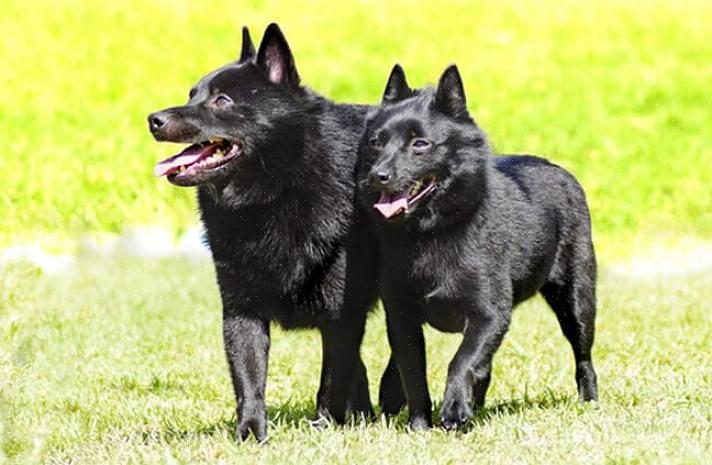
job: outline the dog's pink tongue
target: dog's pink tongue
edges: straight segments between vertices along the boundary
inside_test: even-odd
[[[407,209],[408,203],[408,196],[407,192],[399,194],[390,194],[382,192],[379,201],[372,206],[379,211],[387,220],[402,211]]]
[[[203,154],[205,148],[198,144],[195,144],[188,147],[178,154],[168,158],[158,163],[154,169],[154,174],[157,178],[163,176],[181,167],[190,165],[196,162]]]

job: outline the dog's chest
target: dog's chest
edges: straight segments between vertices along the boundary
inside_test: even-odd
[[[314,292],[321,293],[311,288],[329,284],[325,282],[334,279],[332,273],[343,274],[343,244],[347,229],[347,222],[341,217],[320,218],[319,222],[311,214],[312,209],[289,208],[284,203],[278,208],[246,208],[227,211],[203,208],[203,221],[216,265],[221,264],[231,270],[231,274],[240,276],[239,288],[246,293],[280,295],[286,299],[300,299]]]
[[[400,249],[402,254],[397,265],[388,267],[397,272],[391,274],[390,278],[399,281],[398,288],[403,290],[403,296],[412,306],[420,309],[425,321],[442,331],[453,332],[461,331],[464,325],[464,315],[463,308],[475,292],[476,282],[477,257],[464,251],[462,246],[448,241],[431,240],[423,243],[413,243],[412,247]]]

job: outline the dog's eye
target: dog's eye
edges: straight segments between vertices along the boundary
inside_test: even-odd
[[[421,138],[417,138],[412,141],[411,146],[418,151],[422,151],[430,147],[431,143],[426,139]]]
[[[380,147],[380,140],[376,137],[372,137],[374,138],[369,139],[369,145],[374,148],[376,148]]]
[[[232,99],[228,96],[224,94],[219,94],[214,98],[213,103],[217,106],[225,106],[229,105],[233,103]]]

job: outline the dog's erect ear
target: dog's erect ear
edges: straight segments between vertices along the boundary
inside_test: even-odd
[[[404,71],[399,64],[395,64],[391,72],[386,85],[382,99],[382,103],[385,104],[394,103],[413,96],[413,92],[407,83]]]
[[[456,65],[450,65],[443,73],[439,81],[433,104],[434,109],[452,117],[460,119],[470,119],[466,104],[466,100],[462,81]]]
[[[276,23],[272,23],[266,28],[257,56],[257,63],[264,71],[272,83],[277,84],[288,83],[294,85],[299,84],[300,80],[289,45],[279,27]]]
[[[254,60],[256,55],[256,51],[249,32],[248,28],[245,26],[243,26],[242,31],[242,47],[240,57],[238,62],[240,63]]]

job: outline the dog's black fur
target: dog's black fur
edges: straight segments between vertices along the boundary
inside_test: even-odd
[[[348,411],[371,416],[366,370],[358,354],[367,313],[377,298],[377,246],[364,227],[366,217],[355,208],[357,148],[368,106],[336,104],[301,86],[291,51],[277,24],[269,25],[257,52],[244,28],[241,58],[206,75],[191,89],[189,103],[149,115],[149,127],[157,140],[198,144],[211,138],[222,138],[239,155],[216,168],[167,174],[170,181],[181,186],[197,185],[200,211],[214,262],[223,305],[224,344],[237,400],[237,438],[246,438],[251,431],[260,442],[266,438],[265,387],[270,340],[269,323],[275,319],[285,328],[319,328],[322,337],[323,363],[317,403],[319,415],[328,415],[342,423]]]
[[[462,83],[456,66],[449,67],[443,74],[436,89],[410,90],[401,67],[395,67],[388,81],[382,107],[369,114],[361,145],[361,200],[372,213],[380,243],[382,266],[380,285],[387,316],[389,339],[397,364],[390,363],[381,390],[381,402],[386,413],[396,413],[406,401],[397,385],[397,369],[405,388],[412,429],[431,427],[431,402],[427,387],[422,323],[427,322],[440,330],[465,334],[462,342],[449,367],[441,414],[442,425],[448,429],[460,427],[472,416],[473,409],[483,405],[490,380],[492,358],[507,331],[513,307],[539,291],[553,309],[574,351],[579,396],[584,401],[597,399],[597,381],[590,355],[594,334],[596,265],[592,243],[589,214],[583,190],[571,174],[541,158],[530,156],[493,157],[485,135],[468,114]],[[372,207],[380,199],[409,190],[417,180],[433,181],[433,189],[398,215],[386,220]]]

